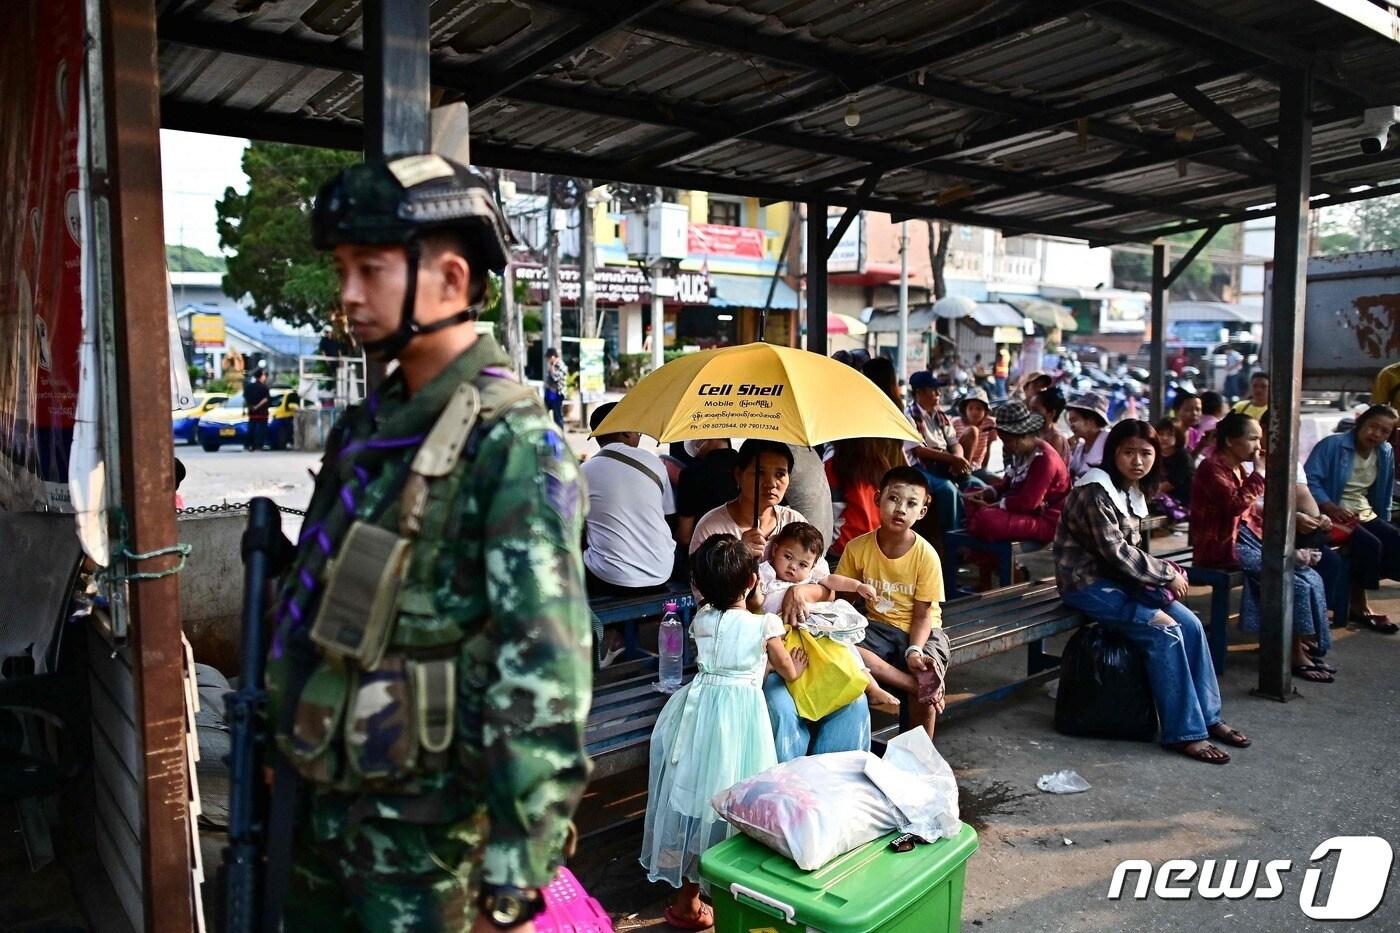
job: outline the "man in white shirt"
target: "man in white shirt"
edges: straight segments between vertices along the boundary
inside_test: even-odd
[[[631,596],[663,589],[673,572],[676,548],[666,517],[676,513],[675,497],[665,465],[654,453],[637,448],[641,435],[632,431],[595,436],[601,449],[581,467],[589,495],[584,562],[589,596],[612,595]],[[589,420],[594,431],[615,405],[611,403],[600,406]]]

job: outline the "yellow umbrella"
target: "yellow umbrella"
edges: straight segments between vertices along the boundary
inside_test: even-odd
[[[840,362],[807,351],[759,342],[683,355],[643,378],[613,409],[594,433],[599,435],[633,430],[664,442],[726,437],[756,438],[806,446],[852,437],[883,437],[918,442],[922,439],[892,401],[860,372]]]

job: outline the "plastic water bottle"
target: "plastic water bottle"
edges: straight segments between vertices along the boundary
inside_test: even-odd
[[[655,689],[667,693],[673,693],[681,687],[682,683],[684,629],[678,615],[678,604],[674,601],[668,601],[665,606],[665,612],[661,621],[658,636],[658,665],[659,679]]]

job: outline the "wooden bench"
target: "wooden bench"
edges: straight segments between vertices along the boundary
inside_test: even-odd
[[[676,583],[667,592],[627,598],[601,597],[589,601],[595,621],[595,632],[600,633],[606,625],[623,625],[625,651],[621,663],[595,671],[593,697],[585,738],[587,752],[594,762],[594,776],[602,778],[646,763],[651,730],[669,695],[655,690],[657,675],[657,656],[640,644],[640,626],[645,620],[663,616],[667,602],[676,602],[679,617],[687,633],[695,610],[695,601],[688,586]],[[693,666],[688,665],[683,676],[686,681],[694,674]],[[689,642],[687,638],[684,643],[689,660]]]
[[[1230,613],[1230,596],[1233,590],[1244,585],[1244,576],[1242,572],[1199,567],[1194,566],[1189,554],[1175,560],[1186,569],[1188,581],[1192,586],[1211,587],[1210,614],[1206,630],[1214,668],[1217,676],[1225,672],[1228,650],[1228,625]]]
[[[993,541],[977,537],[965,529],[958,529],[944,534],[945,552],[942,556],[945,581],[951,593],[962,593],[956,584],[961,560],[960,550],[965,548],[991,554],[996,557],[998,566],[998,579],[1001,587],[1012,586],[1016,557],[1025,553],[1035,553],[1051,546],[1047,543],[1031,542]],[[1144,549],[1151,553],[1151,531],[1166,526],[1166,517],[1153,515],[1141,521]]]
[[[988,691],[953,701],[940,716],[940,721],[963,714],[982,705],[1005,699],[1026,688],[1054,679],[1059,673],[1059,657],[1044,651],[1045,639],[1076,629],[1087,619],[1081,613],[1062,602],[1053,581],[1038,581],[959,598],[944,605],[943,626],[952,646],[948,680],[954,681],[957,667],[1025,646],[1026,650],[1026,676]],[[883,742],[909,727],[907,709],[901,706],[900,725],[887,727],[873,735],[873,741]]]
[[[623,658],[630,661],[655,655],[640,646],[640,624],[647,619],[661,617],[665,611],[666,604],[675,601],[683,625],[688,627],[695,608],[695,601],[688,585],[672,582],[666,592],[630,597],[603,596],[590,599],[589,606],[595,620],[595,633],[602,627],[619,624],[623,626],[625,651]]]

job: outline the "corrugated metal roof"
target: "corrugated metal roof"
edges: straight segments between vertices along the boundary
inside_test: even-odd
[[[1270,57],[1296,65],[1311,58],[1318,77],[1312,157],[1316,190],[1347,198],[1355,187],[1400,179],[1400,143],[1375,158],[1358,159],[1358,122],[1364,106],[1400,101],[1400,46],[1311,0],[1224,0],[1200,5],[1182,0],[1001,0],[679,0],[627,3],[617,0],[433,0],[431,29],[436,97],[472,103],[473,157],[479,164],[849,206],[875,170],[881,173],[867,203],[872,209],[1110,241],[1238,218],[1273,199],[1271,170],[1235,126],[1274,146],[1279,93]],[[356,145],[362,108],[360,0],[169,0],[160,5],[160,66],[167,126],[320,144]],[[1224,131],[1178,94],[1196,88],[1230,117]],[[525,60],[532,75],[513,72]]]

